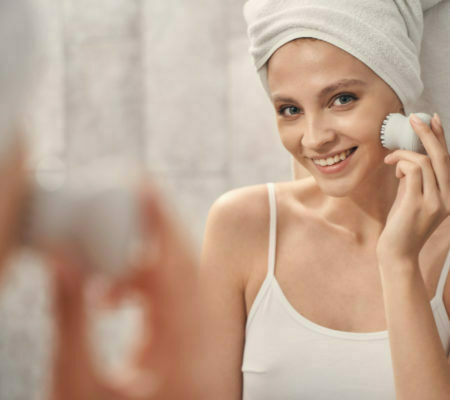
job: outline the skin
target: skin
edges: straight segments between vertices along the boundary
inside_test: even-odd
[[[172,219],[156,189],[146,186],[141,195],[141,218],[144,237],[149,243],[136,265],[130,268],[129,273],[114,283],[104,296],[110,309],[120,304],[120,300],[134,298],[142,311],[142,330],[131,351],[129,362],[112,376],[97,364],[88,340],[89,322],[87,307],[93,306],[84,294],[92,280],[88,269],[83,265],[85,261],[67,247],[48,248],[47,254],[53,277],[53,308],[56,325],[56,346],[51,393],[51,400],[103,400],[132,400],[203,399],[208,387],[209,371],[202,356],[205,352],[203,339],[202,312],[198,302],[197,263],[183,232]]]
[[[25,168],[25,159],[26,151],[22,142],[18,138],[13,144],[7,155],[1,160],[0,167],[0,188],[2,195],[0,199],[0,282],[3,275],[8,259],[16,248],[18,231],[12,227],[21,227],[20,220],[26,194],[27,194],[27,176]]]
[[[394,152],[392,158],[384,159],[390,152],[381,146],[379,136],[381,124],[388,112],[403,112],[401,102],[391,88],[363,63],[344,51],[326,42],[301,39],[287,44],[275,52],[268,64],[268,83],[282,143],[297,162],[310,172],[311,178],[276,184],[277,210],[277,247],[275,275],[285,295],[293,307],[313,322],[332,329],[355,332],[389,331],[397,394],[397,398],[448,398],[450,382],[449,369],[429,305],[435,293],[438,279],[450,244],[448,173],[450,167],[442,127],[434,117],[431,129],[422,126],[417,129],[430,158],[410,152]],[[201,272],[212,327],[218,327],[209,337],[217,356],[210,368],[216,372],[217,399],[240,399],[242,395],[241,367],[245,332],[245,321],[267,272],[267,248],[269,208],[265,184],[231,191],[219,198],[210,211],[206,230]],[[340,173],[329,175],[321,174],[311,159],[356,146],[357,150],[347,168]],[[319,99],[318,94],[324,87],[344,78],[361,80],[366,84],[337,89]],[[450,311],[450,285],[446,284],[444,298],[445,305]],[[411,348],[417,349],[411,357]],[[404,368],[412,362],[413,368]],[[411,386],[412,381],[421,383]]]

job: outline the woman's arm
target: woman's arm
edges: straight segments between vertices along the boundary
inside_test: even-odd
[[[393,259],[389,265],[379,264],[381,274],[387,322],[396,388],[397,400],[413,400],[417,399],[442,400],[450,398],[450,367],[447,361],[437,329],[430,305],[427,292],[417,263]]]
[[[377,254],[382,283],[397,397],[398,400],[443,400],[450,399],[450,369],[438,333],[419,266],[418,255],[427,240],[437,228],[450,214],[450,161],[443,128],[436,116],[432,120],[431,128],[424,123],[411,121],[413,127],[427,151],[427,156],[403,150],[397,150],[385,159],[386,164],[396,164],[396,175],[400,180],[397,196],[388,216],[385,227],[377,243]]]
[[[254,219],[249,211],[249,201],[248,196],[242,196],[242,190],[235,190],[224,195],[212,206],[207,223],[200,271],[202,291],[207,309],[208,349],[212,385],[210,393],[215,400],[237,400],[242,398],[242,379],[241,368],[244,343],[246,315],[244,295],[246,270],[251,263],[249,254],[252,252],[250,243],[254,226]]]

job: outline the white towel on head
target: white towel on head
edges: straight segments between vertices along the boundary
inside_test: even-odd
[[[251,44],[250,50],[264,86],[267,91],[267,61],[279,47],[292,40],[303,37],[312,37],[326,41],[348,52],[366,64],[392,88],[401,100],[407,112],[412,110],[419,100],[424,88],[421,76],[420,54],[424,27],[424,13],[442,3],[449,3],[446,0],[385,0],[250,0],[245,4],[244,12],[248,27],[248,33]]]

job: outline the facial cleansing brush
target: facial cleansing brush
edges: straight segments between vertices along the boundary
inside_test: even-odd
[[[140,229],[139,200],[134,185],[126,179],[117,179],[113,173],[110,183],[106,177],[97,180],[92,177],[92,183],[87,182],[92,174],[85,173],[83,184],[78,187],[62,184],[58,187],[47,188],[43,178],[31,179],[28,196],[23,205],[23,215],[19,232],[21,244],[36,249],[57,243],[64,243],[68,240],[75,246],[77,251],[81,250],[90,267],[103,274],[113,276],[121,274],[131,262],[141,244],[142,237]],[[14,150],[13,145],[19,132],[0,122],[0,161]]]
[[[383,146],[391,150],[400,149],[408,150],[420,153],[425,154],[426,152],[418,136],[413,129],[409,121],[409,117],[399,113],[392,113],[387,115],[382,125],[380,133],[381,142]],[[415,113],[422,121],[429,125],[430,125],[432,117],[425,113]]]

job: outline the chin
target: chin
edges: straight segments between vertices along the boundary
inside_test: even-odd
[[[355,158],[351,160],[351,164],[347,166],[345,170],[340,173],[326,175],[317,170],[314,166],[308,165],[308,170],[314,178],[321,191],[328,196],[340,198],[349,196],[355,193],[355,191],[365,190],[368,185],[378,186],[383,180],[381,175],[385,175],[385,165],[381,156],[373,155],[370,157],[362,157],[358,153]]]
[[[360,190],[369,177],[369,173],[364,173],[365,171],[363,168],[358,170],[353,170],[352,173],[347,174],[338,178],[327,178],[321,175],[313,174],[315,180],[321,191],[327,196],[340,198],[349,196],[356,191]]]

